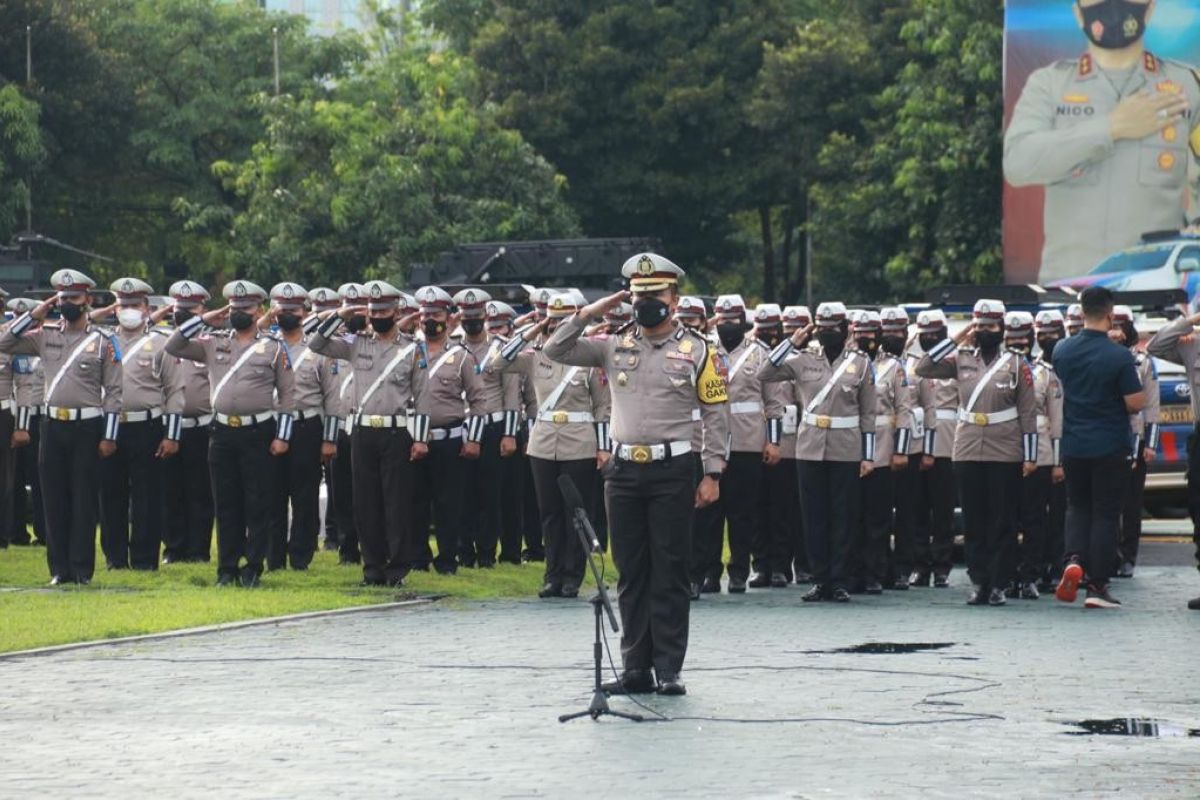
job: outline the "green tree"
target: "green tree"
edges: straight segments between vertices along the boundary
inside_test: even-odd
[[[30,201],[29,190],[29,178],[46,158],[38,122],[39,108],[37,104],[23,97],[15,85],[10,84],[0,89],[0,241],[7,241],[16,230],[24,227],[23,212]]]

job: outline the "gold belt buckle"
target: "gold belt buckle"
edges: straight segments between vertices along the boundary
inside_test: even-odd
[[[124,423],[128,421],[128,416],[126,412],[121,412],[119,417],[120,421],[120,422]]]
[[[369,419],[369,423],[370,427],[375,428],[382,428],[384,424],[384,420],[382,416],[372,415]]]
[[[228,417],[228,426],[235,428],[241,427],[242,423],[242,418],[239,416],[232,416],[232,415]]]
[[[564,411],[554,411],[552,417],[552,421],[556,424],[565,424],[568,420],[568,414]]]
[[[989,424],[988,415],[984,413],[975,413],[973,419],[974,423],[978,426],[986,426]]]
[[[816,416],[816,427],[823,429],[828,429],[832,427],[832,420],[831,416],[821,415]]]
[[[634,445],[630,449],[631,460],[635,463],[642,464],[649,463],[652,459],[651,447],[643,445]]]
[[[55,418],[60,421],[69,421],[71,417],[70,409],[61,407],[55,410]]]

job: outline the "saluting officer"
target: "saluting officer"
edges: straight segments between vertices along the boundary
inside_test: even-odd
[[[1152,358],[1146,352],[1136,350],[1139,339],[1131,307],[1117,304],[1113,311],[1113,327],[1109,335],[1133,351],[1139,378],[1146,396],[1146,404],[1141,412],[1131,415],[1132,432],[1135,439],[1135,461],[1124,503],[1119,544],[1119,561],[1116,577],[1133,578],[1142,530],[1142,511],[1148,463],[1154,460],[1159,442],[1160,395],[1157,371]]]
[[[771,382],[794,382],[801,420],[797,435],[798,478],[809,562],[812,569],[814,586],[801,598],[807,602],[830,600],[848,603],[847,578],[860,499],[860,480],[873,470],[875,454],[875,387],[870,359],[858,350],[847,346],[848,312],[841,302],[824,302],[817,308],[815,328],[819,347],[807,347],[815,326],[799,330],[772,351],[762,371],[763,380]]]
[[[386,281],[372,280],[363,286],[371,334],[357,333],[350,342],[335,336],[341,325],[363,311],[362,306],[345,306],[320,324],[309,343],[314,352],[354,363],[353,397],[354,423],[352,438],[354,517],[362,551],[364,584],[400,586],[417,556],[419,542],[414,539],[411,512],[413,504],[413,462],[425,457],[428,451],[425,441],[430,419],[414,389],[415,374],[421,370],[421,354],[416,342],[400,331],[397,321],[416,312],[401,306],[401,292]],[[411,426],[405,410],[414,405]]]
[[[1037,589],[1042,593],[1054,590],[1061,576],[1065,546],[1066,493],[1065,474],[1061,469],[1053,470],[1049,491],[1045,533],[1043,537],[1044,548],[1040,559],[1044,566],[1042,574],[1038,576]],[[1057,309],[1040,310],[1035,318],[1035,336],[1040,353],[1034,368],[1041,365],[1052,373],[1053,353],[1057,343],[1065,337],[1065,322],[1063,314]],[[1042,442],[1039,434],[1039,472],[1041,469],[1047,444]],[[1061,466],[1061,454],[1058,449],[1054,449],[1051,466]]]
[[[576,597],[583,579],[586,558],[571,515],[572,509],[566,507],[557,482],[561,475],[568,476],[577,488],[589,515],[595,503],[596,473],[611,457],[608,430],[611,403],[607,384],[601,371],[566,365],[550,360],[543,351],[544,342],[564,319],[573,315],[581,308],[583,297],[573,292],[563,292],[551,299],[546,319],[518,333],[504,345],[499,362],[491,362],[487,369],[518,372],[527,377],[535,390],[538,403],[529,442],[529,455],[539,506],[546,561],[544,583],[538,597]]]
[[[333,551],[338,549],[340,539],[334,510],[336,505],[333,463],[337,451],[338,437],[344,423],[340,408],[341,404],[340,390],[342,379],[345,373],[344,362],[332,358],[328,366],[328,376],[334,399],[333,406],[323,417],[323,439],[321,447],[321,470],[326,488],[326,505],[323,518],[324,550]],[[306,336],[310,336],[323,318],[322,313],[337,310],[341,304],[341,299],[337,291],[327,287],[316,287],[308,291],[308,301],[311,312],[303,321],[302,328]]]
[[[182,389],[175,377],[176,359],[164,352],[169,331],[154,325],[147,298],[154,292],[151,286],[138,278],[128,277],[114,281],[109,288],[117,298],[118,329],[114,338],[122,368],[122,396],[121,423],[117,449],[101,473],[101,538],[109,569],[157,570],[161,542],[165,539],[164,472],[161,463],[178,454],[184,398]]]
[[[6,353],[0,353],[0,550],[7,547],[13,531],[11,526],[14,491],[15,452],[13,438],[15,428],[14,405],[14,396],[15,358]],[[0,288],[0,299],[8,297],[8,293]],[[24,544],[28,542],[27,532],[20,543]]]
[[[1037,470],[1022,481],[1018,518],[1022,538],[1015,578],[1006,589],[1006,597],[1036,600],[1040,595],[1036,583],[1045,576],[1050,495],[1052,486],[1064,480],[1060,448],[1062,433],[1063,395],[1060,382],[1049,363],[1040,358],[1031,364],[1036,400],[1038,439]],[[1035,337],[1035,320],[1029,312],[1011,310],[1005,318],[1005,341],[1008,348],[1030,360]],[[1061,552],[1055,559],[1061,562]]]
[[[338,529],[339,564],[346,566],[361,563],[361,554],[354,507],[353,456],[352,434],[355,414],[355,380],[354,359],[335,359],[338,377],[336,418],[328,421],[330,425],[338,425],[336,453],[332,463],[334,489],[332,495],[334,512]],[[341,307],[351,309],[342,326],[333,336],[352,346],[356,337],[367,330],[366,294],[362,283],[348,282],[337,288]],[[405,294],[401,291],[399,303],[406,308],[415,308],[415,303],[407,303]],[[404,330],[403,319],[396,323],[403,337],[413,340]]]
[[[421,564],[427,564],[431,500],[439,551],[433,565],[440,574],[453,574],[457,571],[460,542],[464,536],[465,506],[469,499],[465,478],[467,462],[479,459],[485,421],[482,411],[484,401],[482,382],[476,369],[477,363],[469,351],[448,337],[452,298],[444,289],[429,285],[417,291],[424,342],[418,342],[423,365],[416,375],[416,396],[430,419],[427,440],[429,457],[418,466],[414,516]],[[494,561],[486,560],[477,563],[482,567],[494,566]]]
[[[492,299],[487,292],[477,289],[464,289],[451,298],[458,310],[464,335],[463,346],[473,357],[482,391],[481,407],[477,410],[484,418],[479,458],[467,465],[464,481],[466,490],[474,496],[465,513],[464,535],[460,543],[460,565],[468,567],[493,565],[497,557],[497,544],[501,544],[500,557],[503,562],[521,564],[519,531],[503,527],[502,500],[505,483],[512,485],[521,405],[520,377],[516,374],[506,374],[486,368],[497,359],[505,339],[486,331],[486,305]]]
[[[47,556],[52,586],[69,582],[90,583],[94,570],[100,461],[116,452],[122,394],[121,364],[112,340],[89,322],[87,314],[93,280],[77,270],[66,269],[55,272],[49,280],[56,293],[0,331],[0,352],[40,356],[45,370],[47,414],[43,420],[38,465],[43,487],[54,486],[54,502],[46,504]],[[62,316],[62,325],[36,328],[56,306]]]
[[[719,498],[719,481],[725,464],[728,423],[725,385],[718,358],[705,339],[671,319],[683,270],[658,254],[643,253],[626,260],[621,274],[630,281],[636,325],[602,340],[580,338],[586,326],[626,298],[623,291],[587,306],[562,322],[542,350],[551,359],[573,366],[604,368],[612,391],[612,433],[614,457],[606,468],[605,494],[615,562],[618,569],[624,672],[605,689],[621,693],[657,691],[672,696],[686,693],[680,676],[687,648],[690,595],[688,569],[693,507],[711,504]],[[704,478],[695,485],[692,458],[692,410],[699,407],[705,424]]]
[[[754,567],[759,576],[768,575],[771,588],[786,588],[794,576],[793,566],[796,550],[795,524],[799,517],[794,457],[794,438],[791,452],[785,450],[783,428],[787,405],[795,403],[789,384],[764,382],[762,386],[767,419],[762,478],[761,507],[757,538],[753,546]],[[779,305],[772,303],[761,303],[753,311],[755,339],[761,343],[768,353],[784,340],[783,312]]]
[[[278,339],[256,328],[268,293],[259,286],[247,280],[233,280],[222,288],[227,306],[187,320],[168,338],[167,353],[208,365],[214,421],[210,436],[209,462],[217,518],[218,586],[240,585],[247,588],[258,587],[268,551],[273,508],[275,466],[271,458],[287,453],[293,421],[293,377],[286,346]],[[204,326],[215,327],[227,321],[233,330],[204,333]]]
[[[794,384],[789,382],[770,384],[779,388],[784,406],[781,419],[780,464],[771,473],[769,488],[773,498],[770,513],[773,542],[786,540],[792,553],[791,566],[787,571],[797,583],[811,583],[812,577],[807,554],[798,486],[797,449],[796,443],[799,424],[799,412]],[[811,311],[807,306],[787,306],[782,311],[783,338],[787,339],[813,323]]]
[[[957,378],[959,405],[954,457],[967,535],[968,572],[974,587],[967,602],[972,605],[1005,605],[1005,588],[1014,575],[1016,552],[1016,513],[1022,477],[1035,473],[1038,447],[1035,393],[1031,368],[1020,354],[1003,349],[1004,303],[983,298],[974,305],[973,323],[952,339],[941,342],[924,355],[917,368],[918,375],[929,378]]]
[[[12,523],[9,541],[13,544],[26,545],[31,542],[27,522],[31,522],[36,543],[46,545],[45,520],[38,467],[41,421],[43,416],[45,383],[41,357],[36,355],[14,354],[10,363],[13,375],[14,429],[11,440],[14,453]],[[37,301],[26,298],[12,298],[5,307],[13,319],[37,307]]]
[[[172,371],[175,387],[182,395],[179,448],[177,454],[163,463],[166,517],[171,522],[164,529],[164,564],[180,562],[208,562],[210,558],[214,517],[212,485],[208,463],[212,405],[208,367],[205,363],[167,354],[174,363]],[[204,303],[211,297],[206,289],[195,282],[182,280],[170,285],[168,293],[173,303],[172,320],[176,329],[204,312]]]

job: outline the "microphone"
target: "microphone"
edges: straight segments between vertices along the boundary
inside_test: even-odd
[[[585,532],[593,552],[599,552],[601,548],[597,537],[584,509],[583,500],[571,477],[566,474],[560,474],[556,480],[567,507],[571,509],[576,521],[577,526],[581,532]]]

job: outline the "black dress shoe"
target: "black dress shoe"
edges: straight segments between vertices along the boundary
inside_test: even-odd
[[[601,690],[610,695],[631,694],[646,694],[653,693],[658,689],[649,669],[631,669],[623,671],[616,680],[602,684]]]
[[[917,587],[929,587],[930,583],[930,574],[928,571],[920,570],[916,570],[911,573],[908,581],[910,586]]]
[[[880,582],[872,580],[867,582],[864,588],[864,593],[870,595],[879,595],[883,593],[883,588]]]
[[[666,673],[658,674],[659,682],[657,693],[664,696],[679,696],[686,695],[686,688],[678,674]]]
[[[49,586],[53,586],[55,587],[65,585],[71,582],[66,577],[56,575],[51,578],[49,582]]]
[[[864,594],[866,590],[866,583],[865,579],[852,579],[845,588],[849,594]]]
[[[482,569],[493,569],[495,566],[495,560],[480,560],[477,566]]]
[[[706,594],[720,593],[721,589],[720,578],[709,576],[704,579],[700,588],[701,593]]]
[[[386,586],[386,581],[382,578],[364,578],[359,584],[360,587],[381,587]]]
[[[1036,600],[1040,598],[1040,594],[1035,584],[1031,581],[1023,584],[1020,591],[1020,598],[1027,600]]]
[[[236,575],[228,573],[222,573],[217,575],[216,586],[220,587],[235,586],[238,584],[238,579]]]
[[[561,597],[563,593],[561,585],[548,582],[538,591],[538,598],[550,598]]]
[[[730,577],[728,584],[728,591],[730,594],[741,593],[745,593],[747,589],[747,583],[745,578],[737,579]]]
[[[390,588],[402,588],[404,585],[404,580],[402,576],[398,575],[394,575],[386,578],[386,585]]]
[[[843,603],[847,603],[851,601],[850,593],[843,587],[837,586],[830,591],[828,595],[828,599],[834,602]]]
[[[574,598],[578,597],[579,591],[579,586],[569,585],[564,585],[561,592],[561,597],[566,598]]]
[[[689,582],[689,599],[692,601],[696,601],[700,599],[701,595],[701,589],[700,584],[693,582]]]
[[[1132,578],[1134,575],[1135,565],[1131,562],[1125,560],[1119,567],[1115,574],[1116,578]]]
[[[827,595],[826,588],[819,584],[813,584],[801,597],[802,602],[819,602],[827,599]]]
[[[789,581],[788,577],[782,573],[772,573],[770,580],[770,586],[773,588],[787,588]]]
[[[751,578],[748,583],[749,588],[768,588],[771,584],[771,578],[767,573],[761,572],[756,572]]]
[[[900,576],[894,580],[891,586],[891,590],[906,591],[909,589],[909,582],[908,578],[904,576]]]
[[[966,602],[969,605],[985,605],[988,603],[989,591],[985,588],[978,585],[974,585],[970,594]]]
[[[988,598],[988,604],[992,606],[1002,606],[1006,604],[1007,600],[1006,592],[998,588],[993,588],[990,592]]]
[[[342,556],[344,557],[340,557],[338,562],[340,566],[348,566],[357,565],[361,563],[361,558],[357,558],[346,556]]]
[[[1200,597],[1196,597],[1188,601],[1187,606],[1189,610],[1200,610]]]
[[[1021,588],[1018,582],[1014,581],[1007,586],[1003,591],[1006,598],[1015,599],[1019,597]]]
[[[949,585],[949,577],[948,573],[935,573],[933,584],[935,588],[947,588]]]
[[[243,567],[239,574],[241,588],[258,588],[261,584],[261,579],[257,570],[251,567]]]
[[[808,584],[812,583],[812,576],[810,573],[800,570],[796,570],[794,582],[797,584]]]
[[[77,577],[75,581],[77,585],[84,586],[90,585],[91,579],[87,577]]]

